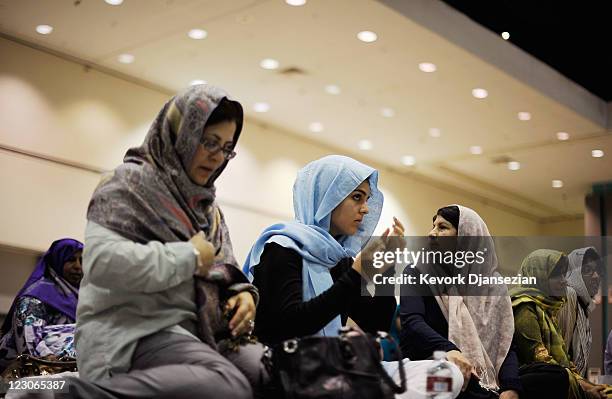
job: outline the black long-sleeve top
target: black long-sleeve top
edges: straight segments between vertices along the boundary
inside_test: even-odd
[[[448,323],[430,289],[428,293],[421,291],[422,296],[412,296],[402,295],[400,299],[400,318],[401,322],[400,345],[403,357],[407,357],[413,360],[424,360],[432,357],[434,351],[440,350],[447,352],[453,350],[461,350],[448,340]],[[519,366],[514,340],[510,349],[499,371],[498,376],[501,391],[510,390],[523,391],[518,372]],[[420,287],[422,291],[428,287]]]
[[[362,296],[361,284],[362,280],[361,275],[352,268],[352,258],[343,259],[329,271],[334,283],[328,290],[306,302],[303,301],[302,274],[302,258],[297,252],[274,243],[268,243],[264,248],[259,264],[253,268],[254,279],[253,284],[258,288],[260,298],[258,306],[254,333],[263,343],[274,344],[290,338],[315,334],[340,314],[343,325],[350,316],[365,332],[388,331],[396,308],[396,299],[392,296]]]

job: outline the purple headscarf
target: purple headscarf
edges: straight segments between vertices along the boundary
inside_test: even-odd
[[[11,328],[16,304],[21,297],[28,296],[36,298],[74,320],[76,320],[76,308],[78,299],[78,295],[75,290],[67,290],[61,286],[65,286],[70,284],[66,282],[55,282],[56,278],[63,279],[63,265],[77,252],[83,250],[83,244],[76,240],[67,238],[54,241],[48,250],[39,260],[34,270],[22,288],[17,294],[6,317],[2,326],[2,332],[6,334]],[[47,267],[56,273],[50,273],[46,271]]]

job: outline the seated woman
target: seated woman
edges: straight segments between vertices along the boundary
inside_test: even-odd
[[[569,264],[567,279],[567,285],[566,302],[559,312],[559,324],[570,358],[576,367],[577,372],[584,377],[587,371],[589,355],[592,343],[592,335],[589,317],[595,307],[594,298],[599,288],[602,271],[601,259],[594,247],[573,250],[568,256]]]
[[[513,324],[511,304],[505,286],[496,286],[479,292],[479,296],[463,296],[461,290],[468,287],[453,287],[459,290],[454,293],[439,284],[421,287],[420,295],[407,294],[405,290],[400,298],[401,339],[402,355],[412,360],[430,359],[434,351],[445,351],[448,360],[458,366],[463,376],[463,391],[458,398],[490,398],[498,395],[503,399],[517,398],[522,389],[518,373],[518,361],[512,347]],[[445,240],[453,240],[458,246],[452,250],[463,250],[459,246],[470,241],[469,237],[474,237],[473,243],[488,243],[492,246],[488,228],[480,216],[473,210],[459,205],[451,205],[438,210],[433,219],[433,227],[429,234],[432,248]],[[493,248],[488,248],[486,260],[487,274],[497,275],[497,259]],[[447,265],[434,265],[441,274],[453,274],[474,272],[472,264],[456,270],[453,264],[449,270],[442,270]],[[419,264],[412,268],[407,268],[406,272],[417,276],[424,271]]]
[[[81,259],[83,244],[77,240],[66,238],[55,241],[39,261],[25,284],[18,293],[5,319],[2,329],[2,338],[0,342],[0,369],[4,370],[7,364],[21,354],[26,354],[50,360],[56,360],[63,357],[76,358],[74,347],[74,327],[80,281],[82,277]]]
[[[243,269],[259,290],[260,298],[255,335],[265,343],[274,344],[290,338],[316,334],[335,337],[350,316],[366,333],[389,329],[396,305],[395,297],[389,296],[362,296],[361,247],[369,240],[380,217],[384,197],[377,187],[378,171],[348,157],[331,155],[310,163],[299,171],[293,188],[294,198],[295,220],[273,225],[265,229],[250,251]],[[403,235],[403,226],[396,219],[390,235]]]
[[[536,285],[519,285],[510,291],[515,321],[515,337],[521,370],[526,369],[533,371],[534,380],[538,375],[558,376],[546,382],[544,391],[548,397],[576,399],[581,398],[605,398],[606,396],[602,391],[607,387],[603,385],[593,385],[578,374],[567,353],[557,322],[558,313],[563,304],[566,285],[565,277],[568,266],[568,258],[559,251],[540,249],[531,253],[523,260],[519,273],[524,277],[536,277]]]
[[[251,331],[255,313],[256,291],[237,267],[224,217],[215,201],[215,181],[236,154],[234,150],[241,131],[243,119],[242,107],[222,90],[208,85],[196,85],[172,98],[161,110],[140,147],[128,150],[123,164],[102,179],[90,202],[85,237],[84,274],[77,314],[77,335],[78,365],[82,379],[67,378],[72,398],[251,398],[253,394],[250,382],[236,366],[220,353],[219,338],[243,336]],[[238,347],[237,355],[243,353],[243,347]]]
[[[607,338],[605,351],[604,354],[604,374],[607,375],[612,375],[612,331],[610,331]]]

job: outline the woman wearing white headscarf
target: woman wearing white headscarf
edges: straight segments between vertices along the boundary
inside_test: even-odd
[[[480,288],[475,292],[469,292],[470,287],[448,287],[429,285],[429,291],[424,296],[402,295],[400,302],[401,334],[402,354],[412,360],[429,359],[435,351],[445,351],[448,359],[460,368],[464,377],[464,391],[458,398],[487,398],[495,396],[491,391],[498,392],[503,399],[517,398],[522,389],[518,373],[518,363],[516,355],[511,348],[514,329],[512,308],[506,287],[498,285]],[[418,265],[412,270],[415,274],[428,272],[438,274],[465,275],[469,273],[479,273],[498,277],[497,260],[488,228],[480,216],[471,209],[457,204],[439,209],[434,218],[433,228],[429,234],[433,242],[439,237],[456,237],[456,251],[488,248],[484,269],[479,270],[476,263],[459,268],[443,269],[442,264],[428,270]]]
[[[595,306],[593,299],[597,292],[600,284],[601,264],[600,256],[592,246],[572,251],[568,257],[569,263],[568,274],[566,280],[568,285],[565,306],[559,311],[559,323],[568,353],[577,370],[582,376],[586,376],[588,362],[592,341],[592,335],[589,317]]]

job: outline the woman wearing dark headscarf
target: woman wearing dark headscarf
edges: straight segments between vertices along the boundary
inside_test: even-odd
[[[76,240],[66,238],[55,241],[48,250],[40,259],[31,275],[18,293],[2,325],[2,338],[0,342],[0,369],[4,369],[9,362],[21,354],[27,354],[48,359],[56,359],[62,357],[75,357],[74,344],[74,327],[78,296],[79,284],[82,278],[81,259],[83,244]]]
[[[536,284],[516,286],[510,291],[515,321],[515,337],[519,362],[522,367],[532,368],[534,379],[540,374],[557,375],[556,381],[547,383],[542,391],[551,397],[575,399],[587,398],[594,399],[607,397],[602,391],[607,387],[603,385],[594,385],[585,380],[577,371],[569,357],[557,321],[558,313],[565,301],[566,285],[565,277],[568,267],[568,259],[563,253],[554,250],[540,249],[531,253],[523,261],[519,272],[523,277],[535,278]]]
[[[87,381],[72,379],[70,383],[71,394],[77,397],[116,398],[247,398],[253,395],[248,379],[217,350],[219,339],[242,336],[251,332],[255,312],[256,292],[237,267],[224,217],[215,201],[215,181],[233,157],[243,120],[242,107],[222,90],[208,85],[196,85],[179,94],[166,103],[153,123],[142,145],[127,152],[123,164],[102,180],[94,193],[89,206],[84,259],[84,273],[78,310],[77,333],[78,366],[82,377]],[[220,309],[220,302],[225,302],[228,324]]]
[[[592,335],[589,318],[591,313],[595,307],[594,298],[599,288],[600,283],[601,267],[601,259],[594,247],[573,250],[568,256],[569,264],[567,279],[566,303],[559,312],[559,324],[569,355],[580,375],[585,376],[587,371],[588,362],[592,341]]]
[[[496,396],[498,391],[500,398],[517,398],[522,389],[518,373],[518,363],[512,347],[513,324],[511,303],[505,286],[495,286],[464,294],[462,290],[469,290],[469,287],[444,287],[440,285],[422,287],[421,295],[402,295],[400,300],[401,340],[403,356],[413,360],[429,359],[435,351],[446,351],[448,360],[459,366],[464,377],[464,391],[458,398],[488,398]],[[458,205],[451,205],[438,210],[433,219],[433,227],[429,234],[432,244],[448,246],[453,250],[482,250],[487,247],[487,258],[481,271],[475,263],[442,271],[443,265],[426,266],[418,265],[409,271],[416,274],[429,272],[433,274],[448,273],[452,274],[483,273],[490,276],[497,275],[497,260],[488,228],[480,216],[472,209]]]

